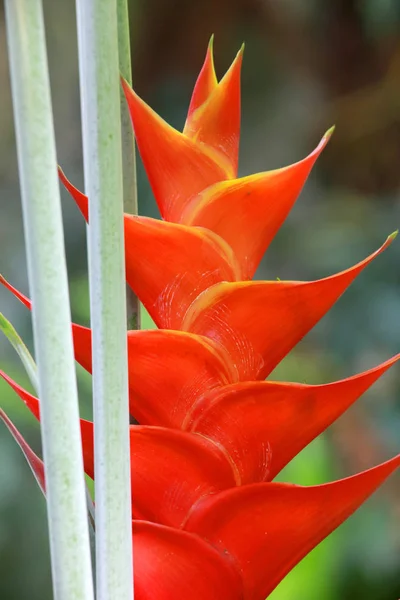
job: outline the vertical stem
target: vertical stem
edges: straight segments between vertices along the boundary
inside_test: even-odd
[[[47,500],[54,595],[55,600],[93,600],[93,585],[92,581],[77,392],[66,265],[51,103],[42,6],[41,0],[5,0],[12,91],[16,130],[18,156],[29,279],[33,304],[33,324],[35,348],[38,366],[41,407],[41,425],[47,492]]]
[[[124,212],[129,214],[138,215],[138,210],[136,165],[135,144],[133,130],[126,100],[122,88],[120,88],[120,102],[122,133],[123,182]],[[132,75],[129,20],[128,0],[117,0],[118,32],[119,67],[121,75],[132,85]],[[140,304],[137,297],[127,285],[127,321],[129,329],[140,329],[141,325],[140,312]]]
[[[89,200],[89,268],[91,319],[93,336],[93,382],[95,441],[96,552],[97,600],[133,600],[133,583],[128,393],[124,247],[122,161],[116,0],[86,0],[77,2],[77,8],[84,158],[85,185]]]
[[[132,214],[138,214],[135,149],[133,130],[125,96],[120,86],[120,96],[122,135],[123,160],[124,208],[125,212]],[[118,34],[118,50],[120,74],[132,85],[132,75],[129,22],[128,0],[117,0]]]

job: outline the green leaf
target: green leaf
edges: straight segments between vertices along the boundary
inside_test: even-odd
[[[37,367],[28,349],[13,326],[5,317],[1,312],[0,314],[0,329],[7,338],[18,354],[23,364],[31,382],[36,392],[38,392],[38,382]]]

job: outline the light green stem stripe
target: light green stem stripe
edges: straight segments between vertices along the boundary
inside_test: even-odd
[[[29,279],[33,305],[33,324],[35,348],[38,366],[41,407],[41,425],[47,489],[47,499],[54,596],[55,600],[93,600],[93,590],[83,468],[77,391],[72,338],[67,276],[53,125],[42,6],[41,0],[6,0],[5,4],[12,89],[17,142]]]
[[[124,211],[129,214],[138,214],[137,187],[135,152],[133,129],[126,100],[121,85],[120,88],[120,99],[122,131],[123,184],[124,188]],[[117,0],[118,32],[118,46],[119,66],[120,74],[132,85],[132,74],[129,23],[128,0]]]
[[[120,87],[120,104],[122,132],[123,187],[124,209],[125,213],[136,215],[138,214],[137,186],[137,178],[135,148],[133,129],[126,100],[121,85]],[[117,0],[118,34],[118,42],[119,64],[120,74],[132,85],[132,74],[129,21],[128,0]],[[127,285],[127,321],[129,329],[141,329],[140,304],[137,297]]]
[[[32,385],[38,394],[39,389],[39,384],[37,371],[37,367],[28,349],[21,338],[18,333],[9,321],[0,312],[0,330],[2,331],[14,348],[19,356],[27,373]]]
[[[117,0],[77,0],[77,9],[84,157],[85,185],[89,200],[89,270],[91,317],[93,337],[93,383],[95,439],[96,556],[97,600],[133,600],[133,583],[129,433],[128,387],[123,219],[123,196],[117,16]]]

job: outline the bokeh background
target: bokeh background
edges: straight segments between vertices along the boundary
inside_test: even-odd
[[[243,68],[243,108],[240,171],[242,175],[283,166],[304,157],[333,123],[337,125],[335,134],[317,164],[295,208],[271,246],[258,273],[260,278],[317,279],[349,266],[373,251],[400,223],[400,2],[394,0],[245,0],[132,0],[133,77],[136,90],[169,122],[182,128],[192,87],[203,60],[210,35],[215,34],[215,59],[218,76],[223,75],[243,40],[246,44]],[[333,309],[281,364],[274,375],[279,378],[316,384],[339,379],[371,367],[400,351],[400,242],[396,243],[365,271]],[[400,476],[393,477],[360,511],[305,559],[272,594],[273,600],[395,600],[400,598]],[[51,596],[45,503],[18,447],[4,427],[0,424],[0,600],[51,600]],[[284,472],[281,479],[304,484],[320,483],[368,468],[400,451],[400,367],[394,367],[331,429],[302,452]],[[75,11],[73,0],[48,0],[44,3],[59,164],[76,185],[82,185],[82,157]],[[1,5],[0,14],[0,271],[21,290],[28,292],[3,9]],[[63,203],[73,316],[78,323],[88,324],[88,299],[85,226],[77,209],[63,191]],[[35,449],[40,450],[38,424],[8,387],[0,382],[0,402]],[[32,347],[30,315],[10,294],[0,288],[0,308]],[[30,386],[12,348],[0,337],[0,366],[23,385]],[[139,162],[140,214],[157,216],[156,205]],[[90,378],[79,371],[82,413],[86,418],[91,413]]]

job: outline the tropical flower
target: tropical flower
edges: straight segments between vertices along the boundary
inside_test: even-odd
[[[241,50],[221,82],[216,81],[211,43],[191,99],[183,133],[168,125],[123,82],[138,146],[163,220],[128,215],[124,216],[127,282],[146,307],[159,329],[154,331],[128,331],[130,413],[141,423],[130,428],[135,585],[138,600],[165,600],[188,597],[194,600],[264,600],[285,575],[314,547],[349,516],[400,464],[400,455],[353,477],[318,486],[306,487],[272,482],[285,465],[359,398],[400,356],[394,357],[371,370],[337,382],[317,386],[265,380],[280,361],[323,316],[357,276],[394,238],[394,234],[375,252],[352,268],[317,281],[251,281],[261,258],[295,202],[315,162],[332,134],[330,129],[313,152],[303,160],[283,169],[237,178],[240,119],[240,88]],[[91,329],[73,324],[76,361],[91,371]],[[81,420],[85,471],[94,478],[93,423]],[[43,466],[3,413],[2,415],[38,477],[44,487]],[[2,372],[3,377],[39,419],[40,402]],[[71,184],[60,169],[60,177],[88,221],[88,199]],[[30,308],[30,301],[2,277],[0,281]]]

